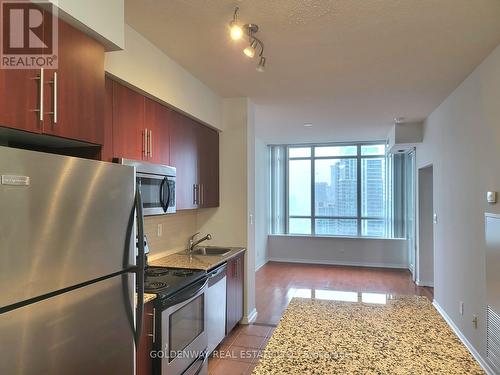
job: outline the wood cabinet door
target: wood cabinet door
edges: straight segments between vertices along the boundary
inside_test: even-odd
[[[197,123],[198,160],[200,199],[200,206],[204,208],[217,207],[219,206],[219,133],[215,130],[209,128]]]
[[[43,128],[43,132],[62,137],[98,144],[103,144],[104,132],[104,95],[105,91],[104,60],[104,48],[100,43],[63,21],[59,19],[58,40],[59,44],[58,53],[58,70],[46,70],[44,86],[45,104]]]
[[[188,118],[172,110],[172,120],[170,128],[170,161],[171,165],[177,168],[176,185],[177,210],[198,208],[198,203],[197,194],[195,188],[198,183],[198,150],[195,123]]]
[[[101,150],[101,161],[112,161],[113,155],[113,81],[109,77],[105,77],[105,89],[104,112],[104,135],[103,144]]]
[[[243,304],[244,282],[244,277],[243,279],[244,273],[243,260],[244,258],[242,254],[235,258],[235,268],[236,272],[234,276],[235,290],[235,307],[234,311],[235,317],[236,322],[239,322],[243,317]]]
[[[137,160],[145,158],[144,112],[145,100],[144,96],[116,82],[113,82],[113,109],[112,114],[113,120],[113,156]]]
[[[227,278],[226,287],[227,291],[226,300],[226,335],[230,333],[243,316],[243,254],[229,260],[227,264]]]
[[[150,353],[153,348],[153,335],[155,335],[155,332],[153,332],[154,327],[153,320],[155,318],[154,313],[154,306],[153,302],[149,302],[144,305],[144,313],[143,330],[139,342],[136,353],[136,375],[152,375],[152,360]]]
[[[145,128],[150,131],[151,137],[150,147],[151,149],[148,159],[150,162],[168,165],[170,164],[170,124],[172,120],[172,110],[165,106],[151,99],[147,98],[145,100]]]
[[[40,77],[40,70],[14,70],[0,69],[0,126],[3,126],[37,133],[41,133],[41,122],[39,118],[40,100],[40,89],[41,81],[36,77]]]

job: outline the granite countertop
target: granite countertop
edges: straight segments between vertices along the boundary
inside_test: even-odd
[[[426,297],[414,296],[376,298],[379,304],[300,298],[293,298],[265,349],[259,362],[253,372],[254,375],[287,374],[375,374],[379,375],[406,374],[425,374],[470,375],[486,374]]]
[[[230,247],[231,251],[225,256],[201,255],[190,255],[183,251],[149,262],[150,265],[155,266],[167,267],[182,268],[206,270],[209,270],[223,263],[237,255],[245,251],[245,248],[237,247]]]
[[[144,296],[144,303],[147,303],[155,299],[156,298],[156,294],[145,293]]]
[[[145,304],[157,298],[156,294],[144,293],[144,304]],[[137,304],[137,293],[135,293],[135,304]]]

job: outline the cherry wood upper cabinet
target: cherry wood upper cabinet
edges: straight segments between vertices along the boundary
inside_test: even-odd
[[[54,70],[45,69],[27,70],[0,70],[0,126],[4,126],[37,133],[43,133],[96,144],[103,144],[104,104],[104,48],[100,43],[61,20],[58,20],[58,68]]]
[[[198,125],[196,128],[197,135],[198,153],[199,187],[200,203],[200,207],[204,208],[215,207],[219,207],[219,135],[217,131],[202,125]]]
[[[0,126],[8,127],[33,132],[40,133],[42,129],[39,112],[40,108],[40,85],[44,86],[40,81],[40,76],[41,70],[12,70],[0,69]]]
[[[149,151],[148,156],[148,161],[161,164],[168,165],[170,164],[170,125],[172,121],[173,111],[167,107],[149,98],[145,98],[145,128],[148,132]]]
[[[170,128],[170,164],[177,168],[176,181],[176,202],[178,210],[187,209],[199,208],[199,200],[197,187],[198,181],[198,143],[196,129],[196,124],[190,119],[174,111]]]
[[[103,130],[104,122],[104,48],[100,43],[60,19],[58,25],[58,70],[46,70],[44,86],[45,98],[43,132],[62,137],[98,144],[103,144],[104,134]]]
[[[106,77],[105,80],[105,89],[104,112],[104,137],[103,144],[101,150],[101,160],[106,161],[112,161],[113,155],[113,82],[110,78]]]
[[[119,157],[137,160],[141,160],[145,157],[146,149],[146,141],[144,131],[144,114],[145,100],[144,96],[117,82],[113,82],[113,101],[112,106],[113,136],[112,145],[114,157]]]

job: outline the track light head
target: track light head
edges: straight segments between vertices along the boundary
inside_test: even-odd
[[[254,39],[253,38],[249,46],[246,47],[243,51],[243,52],[247,57],[252,58],[256,55],[255,54],[257,46],[257,41]]]
[[[261,56],[259,62],[259,63],[256,69],[259,72],[263,72],[265,71],[265,67],[266,59],[264,56]]]
[[[238,15],[239,7],[236,7],[234,12],[232,21],[229,24],[230,36],[232,40],[238,40],[242,38],[244,32],[242,27],[238,22]]]
[[[232,22],[229,24],[230,31],[230,35],[231,39],[236,41],[242,38],[243,34],[243,30],[241,26],[235,22],[234,21],[230,21]]]

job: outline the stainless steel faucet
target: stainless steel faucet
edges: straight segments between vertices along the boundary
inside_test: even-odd
[[[212,238],[211,234],[208,234],[200,239],[195,241],[195,237],[201,232],[198,232],[194,234],[189,238],[187,249],[189,254],[192,254],[193,248],[202,242],[207,240],[211,240]]]

